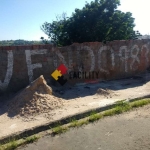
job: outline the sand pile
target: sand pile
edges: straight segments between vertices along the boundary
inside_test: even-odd
[[[104,89],[100,88],[97,90],[97,94],[100,95],[104,96],[108,97],[106,96],[110,96],[115,93],[113,92],[115,91],[113,91],[109,89]]]
[[[40,113],[50,112],[50,111],[58,108],[62,106],[63,104],[63,100],[52,95],[52,88],[48,86],[43,76],[41,76],[33,82],[27,87],[17,95],[14,98],[11,102],[9,106],[8,114],[11,115],[18,115],[26,117],[29,116],[33,116]]]

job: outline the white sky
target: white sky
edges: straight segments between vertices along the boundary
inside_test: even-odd
[[[121,0],[121,6],[118,8],[122,11],[126,12],[128,11],[132,13],[133,17],[134,19],[135,17],[135,23],[136,25],[135,30],[140,30],[138,31],[142,34],[150,34],[150,16],[149,18],[150,14],[150,0]]]

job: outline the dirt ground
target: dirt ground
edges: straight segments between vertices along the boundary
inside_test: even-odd
[[[16,96],[13,94],[2,96],[0,98],[0,140],[3,136],[4,137],[13,133],[16,133],[21,131],[27,129],[40,125],[53,121],[58,120],[64,117],[75,114],[80,112],[81,113],[87,110],[91,109],[105,106],[109,104],[111,104],[119,100],[135,98],[143,96],[148,95],[150,94],[150,84],[149,80],[150,74],[148,74],[148,73],[141,76],[135,76],[131,78],[119,80],[111,81],[102,81],[98,83],[92,84],[81,85],[77,85],[73,87],[64,87],[60,88],[52,87],[54,95],[60,98],[65,99],[65,101],[62,107],[55,110],[26,118],[21,117],[11,116],[8,112],[8,105],[13,97]],[[97,93],[97,91],[99,88],[104,89],[111,92],[108,94]]]
[[[147,105],[142,108],[134,109],[136,110],[132,111],[119,115],[111,117],[107,117],[95,123],[86,125],[82,127],[78,128],[72,129],[63,134],[55,136],[56,137],[46,136],[40,139],[36,142],[32,144],[27,145],[24,147],[19,148],[19,149],[24,150],[58,150],[150,150],[150,105]]]

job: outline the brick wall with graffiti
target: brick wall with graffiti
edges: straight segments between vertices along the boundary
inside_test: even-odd
[[[63,64],[67,69],[67,71],[63,78],[69,84],[84,83],[106,80],[115,79],[132,76],[139,73],[145,72],[150,66],[150,40],[130,40],[126,41],[115,41],[109,42],[105,44],[98,42],[93,42],[78,44],[80,43],[75,43],[72,45],[65,47],[60,47],[60,48],[50,45],[19,46],[6,46],[0,47],[0,92],[11,91],[17,91],[27,86],[28,84],[43,74],[49,85],[50,84],[58,85],[57,82],[51,75],[59,66]]]

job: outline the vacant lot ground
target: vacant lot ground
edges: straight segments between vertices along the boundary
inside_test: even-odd
[[[18,93],[8,95],[4,96],[0,96],[0,139],[1,139],[12,134],[17,134],[21,132],[32,128],[37,126],[41,126],[51,122],[59,120],[66,117],[80,113],[82,114],[83,112],[102,107],[109,105],[121,100],[127,100],[141,97],[146,96],[150,96],[150,73],[145,73],[147,74],[137,75],[131,78],[109,81],[102,81],[97,83],[91,84],[81,84],[74,86],[66,86],[58,88],[59,87],[52,87],[53,91],[53,95],[50,99],[40,95],[40,100],[35,97],[32,102],[32,98],[26,100],[26,95],[28,98],[28,94],[24,95],[25,96],[18,97]],[[58,99],[63,101],[63,106],[62,103],[59,104],[60,108],[54,109],[49,109],[53,106],[50,104],[58,104],[59,101],[53,101]],[[11,103],[12,99],[16,95],[17,97],[15,103]],[[39,114],[35,114],[30,116],[27,115],[33,112],[37,112],[39,110]],[[25,116],[18,116],[17,112],[21,112]],[[40,111],[42,109],[36,109],[40,107],[47,112]],[[29,95],[37,96],[33,94]],[[55,103],[50,103],[52,102],[57,102]],[[38,105],[39,107],[34,107]]]
[[[48,136],[42,138],[38,140],[38,142],[19,148],[21,150],[76,150],[150,150],[150,105],[148,105],[141,108],[136,109],[132,111],[119,115],[111,117],[107,117],[93,124],[89,124],[83,127],[79,128],[75,128],[63,134],[54,137]]]

